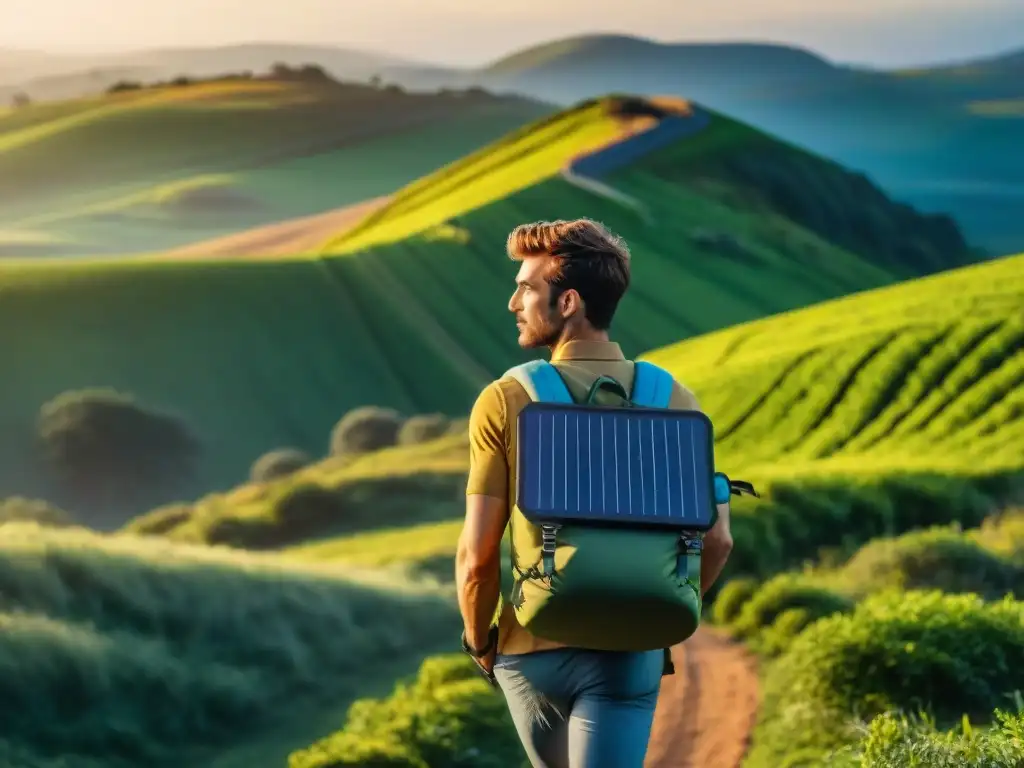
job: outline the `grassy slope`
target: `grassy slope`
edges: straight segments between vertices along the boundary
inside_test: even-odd
[[[18,243],[25,243],[25,253],[93,253],[149,251],[289,217],[321,211],[389,192],[528,121],[550,111],[550,107],[520,99],[479,96],[471,98],[379,91],[365,86],[257,79],[207,82],[183,87],[164,87],[0,112],[0,255],[18,255]],[[57,245],[30,249],[32,238]]]
[[[338,722],[351,698],[380,690],[425,654],[451,648],[457,622],[450,596],[369,573],[291,565],[254,555],[124,537],[108,538],[73,529],[58,531],[22,524],[0,526],[1,657],[4,695],[0,707],[0,757],[18,765],[57,765],[61,756],[87,766],[206,765],[227,747],[251,741],[262,746],[263,755],[285,754],[327,731],[326,712]]]
[[[756,529],[759,509],[783,516],[787,504],[806,518],[799,524],[806,534],[820,524],[822,509],[834,517],[832,536],[859,535],[858,530],[874,524],[876,513],[887,526],[913,525],[915,516],[935,520],[987,502],[964,489],[992,477],[1019,477],[1024,468],[1024,327],[1017,311],[1024,297],[1024,254],[826,303],[689,340],[645,356],[666,367],[693,389],[716,426],[718,465],[731,474],[755,480],[770,495],[763,504],[737,503],[738,525],[756,537],[743,545],[742,568],[758,570],[756,554],[773,548]],[[307,482],[340,489],[352,499],[349,527],[376,530],[297,545],[291,551],[303,560],[343,560],[362,565],[412,567],[449,576],[460,516],[459,492],[467,466],[465,439],[455,435],[426,445],[389,449],[348,464],[327,461],[274,484],[243,486],[230,494],[210,496],[195,505],[134,520],[133,527],[149,530],[172,511],[181,516],[177,525],[166,524],[167,535],[185,540],[204,540],[227,519],[238,518],[272,527],[275,501]],[[395,513],[362,516],[349,488],[368,483],[395,508],[408,507],[402,518]],[[448,482],[426,505],[414,481],[404,490],[397,481],[425,476]],[[874,497],[879,485],[902,475],[917,475],[927,490],[912,493],[892,485]],[[819,487],[795,499],[792,487]],[[366,495],[369,510],[383,510],[381,503]],[[927,479],[935,474],[952,478],[953,485]],[[830,499],[836,487],[854,490]]]
[[[628,355],[711,330],[907,277],[918,268],[894,256],[888,266],[830,243],[759,200],[757,182],[738,182],[711,169],[688,178],[687,167],[755,145],[763,164],[787,174],[796,153],[721,117],[705,131],[606,179],[649,205],[655,224],[646,224],[634,212],[569,184],[556,174],[569,157],[607,142],[616,132],[602,104],[592,104],[539,124],[417,183],[332,250],[346,253],[275,261],[191,261],[185,265],[156,260],[39,263],[12,262],[0,277],[0,323],[21,330],[0,340],[0,358],[10,363],[2,414],[9,428],[0,439],[1,483],[17,493],[38,494],[45,490],[30,454],[34,414],[43,401],[64,389],[104,384],[133,392],[142,402],[177,410],[198,430],[207,450],[200,488],[237,482],[261,453],[288,443],[322,456],[332,424],[352,407],[371,403],[416,412],[465,413],[482,383],[524,358],[505,308],[515,268],[502,254],[507,231],[524,220],[587,215],[601,219],[628,238],[634,253],[634,283],[621,307],[616,334]],[[920,222],[903,223],[901,210],[869,198],[863,211],[855,199],[820,216],[850,231],[864,213],[915,240]],[[815,202],[848,192],[846,174],[829,164],[808,160],[797,183]],[[724,252],[699,238],[727,233],[730,244]]]

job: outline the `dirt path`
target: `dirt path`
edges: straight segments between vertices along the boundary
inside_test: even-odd
[[[739,645],[714,629],[703,626],[689,641],[673,649],[676,674],[664,678],[645,768],[738,768],[746,751],[749,737],[755,723],[759,699],[759,691],[756,666],[752,656]]]
[[[316,252],[329,240],[381,207],[390,200],[390,196],[384,196],[319,214],[287,220],[192,244],[169,251],[166,255],[176,258],[202,258],[212,256],[268,256],[293,255]]]

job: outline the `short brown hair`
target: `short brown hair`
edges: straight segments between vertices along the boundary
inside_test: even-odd
[[[538,256],[548,256],[554,260],[547,280],[552,289],[552,303],[566,290],[575,289],[585,304],[585,316],[592,326],[599,330],[608,330],[618,304],[628,287],[630,280],[630,253],[624,241],[601,224],[589,219],[581,218],[569,221],[559,220],[519,225],[511,232],[507,241],[507,251],[510,258],[517,261]]]

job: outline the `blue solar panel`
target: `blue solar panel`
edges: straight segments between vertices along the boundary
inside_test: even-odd
[[[532,402],[521,411],[518,421],[517,507],[533,522],[584,522],[654,526],[707,530],[713,522],[713,430],[709,418],[701,412],[660,409],[592,407]]]

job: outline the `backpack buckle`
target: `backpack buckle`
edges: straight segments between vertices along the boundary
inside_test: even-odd
[[[557,545],[556,540],[557,533],[561,526],[557,524],[545,524],[541,526],[542,532],[542,546],[541,551],[542,555],[543,573],[544,577],[550,577],[554,572],[554,558]]]

